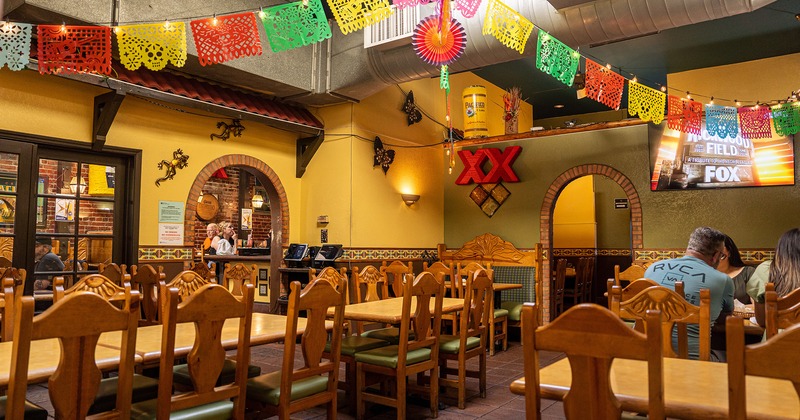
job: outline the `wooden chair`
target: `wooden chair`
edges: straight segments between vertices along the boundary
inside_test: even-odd
[[[615,264],[614,271],[614,285],[624,287],[621,283],[621,281],[633,282],[634,281],[641,278],[644,278],[644,274],[646,270],[642,265],[634,264],[627,268],[623,271],[620,271],[620,266]]]
[[[773,282],[766,285],[765,298],[765,328],[766,338],[769,339],[777,334],[782,329],[787,329],[792,325],[800,323],[800,289],[795,289],[787,295],[783,297],[779,297],[775,291]]]
[[[15,419],[30,418],[26,413],[25,397],[31,341],[55,338],[60,340],[62,351],[57,370],[47,382],[56,419],[84,419],[98,400],[100,393],[110,379],[101,380],[101,374],[94,357],[100,333],[120,331],[120,362],[117,377],[113,378],[114,399],[106,411],[100,414],[104,418],[131,419],[131,408],[136,335],[138,325],[139,309],[138,292],[130,293],[122,308],[118,308],[101,296],[94,293],[79,292],[69,294],[39,316],[33,317],[34,303],[32,297],[24,297],[18,307],[17,316],[19,327],[15,329],[13,341],[12,365],[6,410],[6,418]],[[87,308],[91,308],[91,316],[87,316]]]
[[[449,292],[449,296],[453,298],[461,298],[463,294],[463,285],[455,274],[455,268],[453,264],[448,265],[441,262],[442,261],[436,261],[429,267],[427,262],[423,262],[423,271],[431,272],[435,276],[445,282],[446,288],[446,292]],[[453,335],[457,334],[458,328],[458,313],[442,314],[443,322],[449,323],[452,327],[450,330]]]
[[[457,389],[458,395],[458,407],[464,410],[466,395],[466,377],[479,378],[479,391],[482,398],[486,398],[486,357],[487,327],[489,320],[491,307],[489,303],[493,298],[492,282],[485,270],[477,270],[473,277],[468,278],[463,297],[464,306],[460,313],[460,326],[458,335],[452,336],[441,335],[439,348],[440,380],[441,385]],[[478,370],[467,370],[467,360],[478,356]],[[447,365],[451,360],[457,362],[457,368],[452,368]],[[447,379],[449,374],[457,375],[457,380]]]
[[[593,287],[594,281],[594,275],[596,259],[593,257],[584,257],[586,261],[584,265],[583,278],[583,296],[582,298],[583,302],[594,303],[594,291]]]
[[[206,279],[212,283],[216,283],[216,263],[212,262],[208,265],[203,261],[197,261],[199,262],[194,262],[190,270],[195,272]]]
[[[130,283],[132,277],[126,272],[127,266],[124,264],[108,263],[110,264],[98,263],[98,273],[110,279],[119,285],[123,285],[124,282]]]
[[[745,345],[744,319],[734,316],[728,316],[726,320],[726,349],[728,372],[728,401],[729,407],[728,418],[734,420],[743,420],[748,418],[746,411],[747,392],[746,387],[746,375],[783,379],[792,382],[796,393],[800,398],[800,366],[797,362],[797,350],[800,346],[800,326],[795,324],[769,339],[764,343]]]
[[[241,263],[233,265],[230,263],[226,263],[220,284],[229,290],[235,296],[241,296],[244,284],[251,284],[255,287],[257,283],[258,271],[258,267],[254,264],[248,267]]]
[[[4,256],[0,256],[0,268],[12,267],[12,261]]]
[[[64,287],[64,278],[60,276],[53,277],[53,302],[55,303],[69,295],[78,292],[91,292],[100,296],[109,301],[124,301],[131,293],[130,276],[126,274],[128,281],[124,282],[120,285],[116,282],[101,274],[91,274],[83,277],[71,287],[65,290]]]
[[[541,418],[541,399],[539,389],[539,350],[566,352],[572,368],[572,380],[569,391],[563,401],[566,418],[595,419],[621,418],[620,402],[615,398],[611,385],[610,370],[614,358],[646,360],[648,368],[648,417],[652,419],[665,419],[663,383],[662,335],[659,330],[659,311],[647,311],[647,335],[632,330],[607,308],[594,304],[581,304],[573,307],[547,325],[539,328],[538,309],[532,304],[526,304],[523,308],[522,331],[523,349],[526,355],[524,361],[526,418]]]
[[[564,312],[564,293],[566,273],[566,268],[567,260],[562,258],[556,261],[555,279],[553,282],[552,302],[553,314],[553,320],[559,315]]]
[[[488,342],[490,355],[493,356],[495,352],[495,346],[498,341],[501,341],[503,351],[507,350],[508,324],[508,320],[509,310],[495,307],[494,297],[490,301],[490,311],[489,338]],[[462,279],[472,277],[476,271],[481,269],[485,270],[490,279],[494,282],[494,271],[489,263],[485,268],[480,264],[472,262],[462,267],[460,263],[457,266],[457,276]]]
[[[593,259],[589,257],[580,257],[576,269],[575,281],[573,287],[574,288],[565,288],[564,293],[565,298],[572,298],[572,305],[575,305],[579,303],[587,302],[587,298],[588,294],[587,289],[587,283],[591,275],[593,275]]]
[[[141,298],[141,315],[139,321],[139,326],[155,325],[160,323],[159,312],[159,302],[158,298],[161,289],[165,283],[166,276],[163,272],[163,267],[158,265],[155,269],[152,265],[146,264],[140,267],[136,265],[131,265],[131,276],[132,288],[139,291]]]
[[[354,303],[370,302],[383,299],[388,297],[388,288],[385,278],[375,266],[367,265],[359,272],[357,268],[353,270],[352,275],[353,289],[355,293]],[[364,322],[352,322],[353,332],[357,335],[365,334]],[[381,293],[378,293],[379,289]]]
[[[413,268],[410,261],[407,265],[397,260],[388,264],[385,260],[380,268],[380,272],[384,276],[386,288],[390,288],[391,293],[396,297],[401,297],[404,290],[403,281],[406,274],[410,274],[413,278]]]
[[[247,284],[242,290],[242,296],[236,297],[220,285],[208,283],[190,295],[182,299],[177,288],[172,287],[162,291],[163,327],[159,376],[158,398],[133,405],[131,410],[134,418],[151,418],[166,419],[171,417],[190,418],[201,413],[212,418],[244,419],[247,373],[254,294],[254,285]],[[175,360],[175,334],[178,322],[194,324],[196,338],[192,349],[187,357],[188,369],[194,387],[191,391],[173,394],[173,367]],[[237,319],[239,332],[235,360],[235,379],[232,383],[217,385],[226,360],[226,352],[222,344],[222,327],[227,319]]]
[[[25,269],[12,267],[0,267],[0,278],[4,278],[8,277],[13,278],[15,282],[14,285],[15,292],[18,296],[22,296],[24,293],[25,284],[27,280],[27,272]]]
[[[686,301],[683,294],[661,286],[651,286],[625,301],[620,301],[622,294],[615,285],[611,298],[611,310],[622,319],[641,319],[646,321],[646,310],[651,309],[657,309],[661,311],[661,326],[665,357],[689,358],[687,324],[698,324],[699,348],[699,360],[710,361],[710,337],[711,333],[710,314],[710,291],[706,289],[700,289],[700,306],[692,305]],[[673,330],[677,328],[677,353],[672,346]],[[682,291],[683,286],[682,282],[676,282],[676,290]]]
[[[316,279],[300,291],[300,282],[294,281],[290,284],[290,290],[287,314],[286,336],[281,370],[250,379],[247,388],[247,401],[248,409],[253,411],[252,418],[266,418],[277,414],[280,419],[289,419],[291,413],[326,404],[328,420],[336,418],[337,402],[337,377],[339,370],[339,359],[347,282],[346,276],[338,289],[331,282],[321,279]],[[298,369],[294,369],[298,318],[300,310],[307,311],[307,320],[306,329],[302,336],[301,345],[304,366]],[[325,323],[327,311],[331,307],[335,307],[332,336],[329,352],[331,358],[326,360],[323,356],[327,334]]]
[[[442,304],[445,286],[430,273],[424,271],[414,279],[406,281],[403,297],[403,309],[400,327],[400,339],[399,344],[356,353],[357,369],[357,390],[356,394],[357,412],[356,419],[363,419],[366,401],[395,407],[397,411],[397,419],[402,420],[406,418],[407,377],[411,375],[420,375],[430,371],[429,386],[425,389],[429,394],[432,417],[438,417],[438,357]],[[366,383],[367,375],[382,377],[389,380],[395,387],[388,396],[378,395],[367,391]],[[416,298],[416,307],[412,310],[411,304],[412,298]],[[434,299],[434,312],[430,310],[431,299]],[[414,333],[414,339],[409,339],[411,329]]]
[[[213,283],[207,278],[196,272],[191,270],[187,270],[179,273],[170,281],[166,284],[166,288],[161,290],[167,290],[171,288],[177,288],[179,299],[185,299],[204,286]]]
[[[2,341],[12,341],[16,315],[16,306],[20,305],[21,294],[17,294],[15,290],[15,281],[13,277],[10,276],[6,277],[2,277],[2,297],[0,297],[0,312],[2,317],[0,320],[0,332]],[[13,274],[8,271],[2,274]]]

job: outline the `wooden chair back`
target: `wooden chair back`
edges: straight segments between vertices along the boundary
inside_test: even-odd
[[[646,311],[652,309],[661,310],[661,328],[664,346],[664,357],[670,357],[689,358],[688,345],[687,324],[698,324],[699,332],[699,360],[710,361],[710,336],[711,332],[710,321],[710,290],[701,288],[700,297],[701,304],[697,306],[688,303],[684,298],[682,282],[676,282],[676,290],[660,286],[651,286],[643,290],[627,300],[621,300],[622,293],[615,285],[611,298],[611,310],[621,318],[642,320],[646,323]],[[678,343],[677,352],[672,346],[673,329],[677,329]]]
[[[553,284],[553,290],[552,294],[553,300],[552,307],[554,311],[553,319],[564,311],[564,294],[567,260],[562,258],[557,260],[556,264],[555,277]]]
[[[162,290],[163,302],[163,325],[157,408],[157,418],[166,419],[170,417],[170,412],[230,399],[234,401],[232,418],[244,419],[247,374],[254,295],[254,285],[248,284],[242,288],[242,296],[236,297],[221,285],[207,283],[182,299],[177,288],[168,286]],[[175,362],[175,331],[179,323],[193,323],[197,334],[193,346],[186,359],[193,386],[191,391],[173,395],[173,366]],[[236,366],[234,383],[215,387],[226,358],[226,352],[222,342],[222,326],[228,318],[238,320],[239,332],[235,356]]]
[[[354,303],[370,302],[382,299],[388,297],[388,286],[382,274],[378,268],[371,265],[367,265],[359,272],[356,268],[352,273],[352,281],[354,285],[355,298]],[[381,295],[378,291],[380,287]],[[362,298],[362,289],[364,294]]]
[[[790,326],[765,342],[751,345],[745,345],[744,319],[734,316],[728,316],[726,320],[726,351],[728,371],[728,399],[729,407],[728,418],[734,420],[743,420],[748,418],[746,411],[747,392],[746,387],[746,375],[783,379],[792,382],[796,394],[800,398],[800,366],[797,362],[797,350],[800,346],[800,327],[796,324]]]
[[[12,261],[8,258],[4,256],[0,256],[0,268],[12,267]]]
[[[133,289],[139,291],[141,298],[141,315],[139,321],[140,326],[154,325],[160,323],[159,314],[159,294],[165,284],[165,276],[162,266],[153,267],[152,265],[145,264],[140,266],[134,265],[131,266],[131,285]]]
[[[98,273],[112,280],[118,285],[123,285],[124,282],[130,283],[132,277],[126,272],[127,266],[124,264],[108,263],[110,264],[98,263]]]
[[[522,310],[522,337],[523,341],[526,410],[528,418],[540,418],[541,400],[539,389],[539,350],[565,352],[572,368],[572,382],[563,402],[566,418],[597,419],[621,418],[621,409],[612,389],[610,374],[613,358],[621,358],[647,361],[648,369],[648,417],[654,419],[665,419],[663,384],[662,334],[659,330],[659,311],[647,311],[647,335],[634,331],[609,310],[596,304],[580,304],[571,308],[546,326],[539,327],[538,310],[534,304],[526,303]]]
[[[459,262],[456,267],[456,274],[460,279],[465,280],[469,277],[473,276],[476,271],[481,270],[485,270],[488,276],[493,279],[494,270],[492,268],[492,264],[488,262],[485,266],[479,263],[475,262],[470,262],[463,265]]]
[[[242,296],[242,291],[245,284],[251,284],[255,287],[257,283],[258,271],[258,267],[254,264],[248,267],[241,263],[237,263],[233,265],[230,263],[226,263],[220,284],[229,290],[235,296]]]
[[[194,271],[190,270],[186,270],[178,274],[170,281],[166,284],[166,288],[178,288],[178,295],[180,299],[185,299],[204,286],[210,284],[214,284],[209,279]]]
[[[397,260],[390,263],[384,261],[380,268],[380,272],[384,278],[386,286],[391,289],[391,293],[396,297],[401,297],[404,290],[403,282],[406,274],[411,274],[413,277],[413,268],[411,262],[405,264]]]
[[[411,274],[407,275],[402,305],[403,309],[400,327],[400,334],[398,350],[398,366],[405,364],[407,352],[422,348],[432,348],[431,361],[438,361],[438,343],[440,334],[442,305],[444,290],[444,284],[436,279],[434,275],[428,272],[423,272],[412,280]],[[416,298],[416,307],[412,310],[411,306],[412,298]],[[414,331],[414,340],[409,340],[409,332]],[[431,299],[435,300],[433,313],[430,307]]]
[[[95,352],[100,334],[106,332],[121,331],[119,375],[115,410],[105,413],[104,418],[130,419],[136,336],[139,313],[139,292],[131,292],[129,288],[125,303],[122,308],[117,308],[106,299],[98,294],[82,291],[69,294],[37,317],[33,317],[34,303],[32,297],[24,297],[17,309],[18,328],[14,331],[11,372],[5,418],[24,418],[26,390],[31,341],[56,338],[60,341],[62,351],[56,372],[48,380],[49,394],[57,419],[85,419],[100,386],[102,375],[95,361]],[[87,308],[91,309],[91,315],[87,317]]]
[[[614,285],[622,287],[621,281],[625,281],[632,282],[640,278],[644,278],[644,274],[646,270],[643,266],[637,264],[633,264],[627,268],[623,271],[620,271],[620,266],[615,264],[614,271]]]
[[[333,267],[324,267],[318,274],[314,275],[310,275],[309,283],[316,279],[322,279],[327,281],[333,285],[338,290],[342,290],[343,286],[346,293],[347,281],[347,267],[342,267],[338,270]]]
[[[190,270],[196,272],[201,276],[207,279],[209,282],[216,283],[216,263],[214,262],[207,263],[203,261],[194,262]]]
[[[14,290],[17,295],[22,296],[24,293],[25,284],[27,280],[27,271],[22,268],[17,268],[9,266],[10,267],[0,267],[0,279],[4,278],[9,277],[14,279]]]
[[[0,298],[0,312],[2,315],[0,322],[0,337],[1,341],[12,341],[16,315],[16,306],[18,306],[22,295],[15,292],[15,282],[14,277],[8,277],[2,277],[2,295]]]
[[[100,296],[108,301],[125,301],[131,292],[130,276],[126,274],[129,279],[120,286],[113,280],[100,274],[91,274],[83,277],[71,287],[65,290],[64,287],[64,278],[60,276],[53,277],[53,302],[55,303],[67,296],[74,293],[81,292],[90,292]]]
[[[486,347],[487,343],[486,335],[490,319],[491,302],[493,298],[492,280],[489,276],[486,270],[477,270],[472,277],[467,279],[467,283],[464,289],[464,306],[461,312],[459,333],[460,345],[459,349],[467,349],[467,339],[471,337],[480,337],[481,345],[479,346],[482,352]]]
[[[461,298],[463,294],[462,292],[463,286],[455,274],[455,268],[454,264],[446,264],[440,261],[435,262],[429,266],[427,262],[423,262],[423,271],[431,272],[435,276],[442,276],[444,283],[450,286],[445,288],[449,290],[450,297],[455,298]]]
[[[766,285],[765,298],[765,326],[766,338],[768,339],[776,335],[780,329],[786,329],[795,324],[800,323],[800,289],[795,289],[787,295],[783,297],[779,297],[775,291],[773,282]]]
[[[343,275],[338,286],[328,280],[318,277],[301,290],[299,281],[291,282],[287,314],[286,337],[283,354],[279,409],[287,414],[280,418],[289,418],[288,413],[302,410],[328,402],[333,411],[328,413],[330,418],[331,414],[335,417],[341,344],[344,319],[344,307],[346,303],[347,278]],[[298,380],[321,375],[328,375],[327,391],[310,397],[292,400],[292,384]],[[298,317],[300,311],[306,311],[307,316],[306,327],[301,339],[301,348],[304,365],[298,369],[294,368],[296,350]],[[331,347],[329,353],[324,352],[328,335],[325,323],[327,312],[330,307],[335,307],[333,319],[333,330],[331,334]],[[323,358],[324,353],[329,355],[330,359]]]
[[[583,302],[594,303],[594,290],[593,286],[594,282],[594,275],[596,259],[593,257],[583,257],[584,262],[583,269],[576,273],[576,278],[578,275],[582,276],[583,289]]]

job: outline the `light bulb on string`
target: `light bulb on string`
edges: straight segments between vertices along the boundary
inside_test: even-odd
[[[714,98],[712,95],[710,98],[709,104],[713,105],[714,103]]]
[[[636,76],[634,74],[634,76],[631,81],[633,83],[638,83],[638,80]]]
[[[261,7],[259,12],[258,13],[260,18],[262,18],[262,19],[266,17],[266,15],[264,11],[263,12],[263,7]]]
[[[740,102],[736,99],[734,99],[735,104],[737,107],[741,107],[741,102]]]
[[[168,19],[166,19],[164,25],[166,29],[169,29],[170,27],[170,23]]]
[[[667,89],[665,85],[662,85],[661,87],[661,91],[664,92],[666,92]]]
[[[216,14],[215,13],[213,17],[212,23],[215,27],[216,25],[217,27],[218,21]]]
[[[62,24],[60,28],[60,30],[63,34],[64,33],[67,31],[66,26],[64,22],[62,22]]]
[[[692,100],[692,99],[691,95],[689,91],[686,91],[686,97],[688,100]]]

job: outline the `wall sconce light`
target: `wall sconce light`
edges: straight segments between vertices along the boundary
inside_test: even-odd
[[[419,195],[413,194],[401,194],[402,199],[408,207],[409,206],[410,206],[417,202],[420,197]]]
[[[69,183],[70,190],[74,195],[80,188],[80,193],[83,194],[86,192],[87,186],[86,181],[82,177],[78,178],[77,176],[73,176]]]
[[[252,198],[251,201],[253,208],[260,208],[264,205],[264,200],[260,193],[255,193]]]

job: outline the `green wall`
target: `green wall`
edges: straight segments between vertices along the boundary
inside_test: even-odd
[[[597,175],[593,176],[595,195],[595,210],[597,225],[597,247],[603,249],[615,248],[622,249],[627,249],[631,247],[630,226],[630,205],[625,209],[616,209],[614,200],[620,198],[626,198],[626,194],[620,185],[608,177]]]
[[[643,215],[643,239],[645,248],[685,248],[688,236],[695,227],[703,225],[713,226],[731,235],[742,248],[773,248],[781,234],[791,228],[800,226],[800,186],[748,188],[708,190],[651,192],[649,188],[650,172],[649,167],[648,124],[495,143],[482,146],[502,148],[518,144],[524,148],[512,167],[522,182],[504,184],[512,194],[492,218],[487,217],[468,197],[475,184],[461,186],[455,185],[455,180],[464,167],[459,158],[452,175],[445,174],[445,207],[444,211],[445,243],[449,246],[456,247],[482,233],[490,232],[498,235],[520,247],[529,248],[539,241],[540,211],[546,191],[560,174],[575,166],[594,163],[608,165],[627,176],[635,187],[641,199]],[[800,174],[796,158],[795,172]]]

